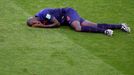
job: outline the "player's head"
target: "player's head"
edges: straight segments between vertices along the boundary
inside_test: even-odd
[[[29,19],[28,17],[27,24],[27,25],[31,27],[35,24],[38,24],[42,22],[38,21],[36,17],[30,17]]]

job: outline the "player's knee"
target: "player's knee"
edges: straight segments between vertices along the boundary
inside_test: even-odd
[[[73,21],[71,25],[74,29],[75,31],[80,32],[81,30],[81,26],[79,21]]]

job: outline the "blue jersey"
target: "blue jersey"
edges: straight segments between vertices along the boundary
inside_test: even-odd
[[[72,22],[76,20],[82,22],[85,20],[83,19],[82,19],[74,9],[70,8],[46,8],[42,10],[35,15],[37,18],[38,16],[38,20],[41,21],[41,22],[47,20],[50,24],[51,22],[51,21],[53,18],[54,16],[61,24],[66,23],[71,24]]]
[[[42,10],[35,15],[37,17],[38,17],[39,20],[42,21],[46,20],[50,22],[54,16],[60,23],[64,22],[64,18],[63,17],[64,13],[63,12],[63,8],[46,8]]]

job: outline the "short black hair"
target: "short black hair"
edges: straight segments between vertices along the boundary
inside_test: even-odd
[[[27,24],[30,28],[32,25],[32,21],[34,18],[35,17],[31,17],[27,19]]]

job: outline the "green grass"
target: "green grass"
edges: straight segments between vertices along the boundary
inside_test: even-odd
[[[73,3],[72,0],[21,0],[23,1],[17,0],[0,0],[0,10],[1,8],[0,15],[1,13],[0,22],[0,75],[134,75],[134,50],[133,46],[134,40],[134,35],[133,31],[134,27],[134,17],[133,19],[134,13],[134,0],[86,0],[80,1],[82,0],[75,0]],[[48,29],[30,28],[26,26],[25,22],[27,18],[33,15],[43,8],[48,7],[69,7],[67,6],[75,8],[81,16],[89,20],[100,23],[120,23],[124,22],[128,23],[132,30],[132,33],[130,34],[125,33],[119,30],[115,30],[113,37],[108,37],[102,34],[88,33],[79,33],[74,31],[70,28],[66,26],[60,28],[54,29]]]

